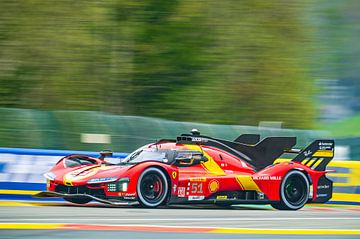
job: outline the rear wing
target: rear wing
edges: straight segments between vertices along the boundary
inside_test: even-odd
[[[301,163],[318,171],[323,171],[334,156],[334,140],[317,140],[304,149],[294,149],[296,142],[296,137],[267,137],[261,140],[260,139],[260,135],[254,134],[249,134],[241,135],[233,141],[218,139],[198,134],[183,134],[176,138],[176,144],[193,144],[211,146],[223,150],[244,160],[249,164],[257,171],[259,171],[270,165],[284,153],[295,153],[297,155],[292,161]]]
[[[298,162],[311,168],[314,170],[319,171],[325,171],[326,167],[331,160],[333,159],[334,155],[334,150],[335,144],[334,140],[315,140],[314,142],[309,145],[309,146],[302,150],[301,149],[300,153],[291,161]]]

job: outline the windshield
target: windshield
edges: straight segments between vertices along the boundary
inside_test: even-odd
[[[126,164],[128,163],[132,164],[146,161],[151,160],[159,161],[163,161],[163,163],[166,159],[166,151],[160,150],[156,150],[149,148],[140,148],[127,156],[122,162],[122,164]]]

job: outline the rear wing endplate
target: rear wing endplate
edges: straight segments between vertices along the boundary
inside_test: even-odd
[[[319,171],[325,171],[326,167],[331,160],[333,159],[334,155],[334,150],[335,144],[334,140],[315,140],[314,142],[309,145],[309,146],[302,150],[301,149],[300,153],[291,161],[298,162],[311,168],[314,170]]]

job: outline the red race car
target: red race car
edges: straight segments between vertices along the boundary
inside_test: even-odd
[[[196,130],[192,130],[191,134],[183,134],[175,140],[164,139],[137,149],[118,164],[111,164],[103,159],[112,153],[102,152],[100,158],[95,158],[82,155],[70,155],[63,158],[45,175],[47,182],[47,191],[38,193],[33,197],[61,197],[68,201],[79,204],[87,203],[92,200],[115,205],[128,205],[139,204],[144,207],[152,208],[168,204],[197,203],[212,203],[224,205],[241,204],[271,204],[275,209],[290,210],[296,210],[301,208],[307,203],[326,203],[332,196],[332,182],[326,176],[326,166],[332,160],[334,153],[334,140],[316,140],[304,149],[293,149],[296,143],[296,137],[268,137],[261,140],[259,135],[251,134],[242,135],[233,141],[222,140],[202,135]],[[284,153],[295,154],[294,158],[289,161],[273,164]]]

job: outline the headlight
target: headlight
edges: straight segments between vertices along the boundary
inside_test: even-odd
[[[107,188],[109,192],[126,192],[128,188],[129,178],[121,178],[121,179],[115,182],[112,182],[107,184]]]
[[[104,178],[94,178],[87,181],[87,183],[98,183],[111,182],[117,180],[117,177],[108,177]]]
[[[46,179],[51,180],[51,181],[55,179],[56,175],[55,174],[51,172],[48,172],[43,175]]]

